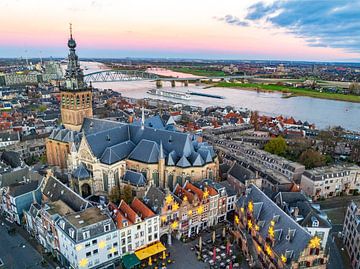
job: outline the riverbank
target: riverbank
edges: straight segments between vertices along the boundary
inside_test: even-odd
[[[179,68],[171,68],[172,71],[184,73],[191,74],[191,75],[207,77],[212,76],[228,76],[223,71],[209,70],[202,69],[198,68],[194,68],[183,67]]]
[[[213,87],[231,88],[248,90],[252,90],[270,92],[280,92],[290,94],[285,97],[307,96],[308,97],[324,99],[341,101],[352,102],[360,103],[360,96],[352,95],[348,95],[336,93],[320,92],[315,91],[311,89],[303,88],[296,88],[287,86],[277,85],[260,84],[252,83],[244,83],[244,84],[228,82],[220,82],[213,85]]]

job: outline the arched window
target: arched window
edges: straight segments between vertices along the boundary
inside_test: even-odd
[[[183,182],[182,184],[182,176],[177,176],[176,181],[176,183],[182,186]]]
[[[174,185],[174,178],[173,174],[169,174],[167,178],[167,185],[170,190],[172,190],[174,186],[173,183]]]
[[[108,192],[108,174],[105,172],[103,172],[103,186],[104,184],[103,188],[104,186],[104,191],[107,192]]]
[[[154,170],[152,174],[152,178],[154,183],[156,187],[159,187],[159,175],[158,171]]]

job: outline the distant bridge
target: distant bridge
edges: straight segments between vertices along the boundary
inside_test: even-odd
[[[103,71],[99,71],[87,74],[84,77],[85,82],[109,82],[130,81],[151,80],[155,80],[159,78],[157,75],[150,73],[142,71],[136,70],[101,70]]]
[[[137,81],[142,81],[146,80],[155,81],[158,88],[162,87],[164,82],[170,82],[172,87],[175,87],[175,83],[178,82],[182,83],[184,86],[188,86],[189,82],[194,82],[196,83],[204,81],[231,81],[245,79],[254,78],[251,76],[228,76],[198,77],[194,76],[190,77],[161,77],[155,74],[144,71],[134,70],[103,70],[87,74],[84,77],[85,82],[114,82]]]

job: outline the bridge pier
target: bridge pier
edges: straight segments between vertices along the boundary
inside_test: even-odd
[[[161,80],[156,80],[156,87],[158,88],[162,88],[163,86],[163,84]]]
[[[189,83],[189,81],[187,80],[184,81],[184,86],[187,87],[188,87]]]
[[[175,80],[171,80],[171,87],[175,87],[176,85],[176,84]]]

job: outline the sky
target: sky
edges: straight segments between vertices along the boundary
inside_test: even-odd
[[[67,53],[66,43],[69,36],[69,22],[73,24],[73,34],[78,45],[77,50],[80,57],[93,58],[121,58],[125,57],[174,58],[266,60],[344,61],[360,62],[360,0],[239,0],[64,0],[0,0],[0,26],[0,57],[66,57]]]

